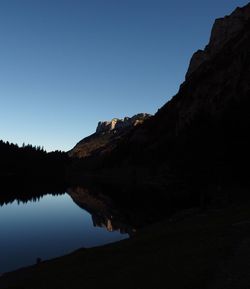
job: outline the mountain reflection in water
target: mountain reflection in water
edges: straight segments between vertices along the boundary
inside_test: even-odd
[[[38,191],[34,193],[25,190],[19,193],[15,193],[11,191],[0,192],[0,226],[1,230],[0,247],[0,273],[14,270],[24,266],[33,265],[36,261],[38,257],[44,260],[64,255],[83,247],[87,248],[101,245],[121,240],[129,237],[133,232],[132,228],[126,225],[125,219],[119,214],[114,205],[108,198],[96,195],[92,196],[89,190],[77,187],[69,189],[65,192],[55,191],[52,193],[45,193]]]
[[[105,228],[110,232],[119,230],[123,234],[127,233],[130,235],[134,234],[137,231],[126,223],[126,219],[117,208],[111,199],[105,195],[100,193],[96,194],[91,193],[88,188],[78,187],[74,187],[76,188],[71,188],[67,190],[67,192],[78,206],[91,214],[94,227],[101,227]]]

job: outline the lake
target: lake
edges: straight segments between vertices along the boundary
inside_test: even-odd
[[[45,260],[64,255],[83,247],[87,248],[101,245],[121,240],[129,237],[128,231],[124,225],[118,221],[104,201],[92,196],[87,192],[78,188],[77,190],[70,190],[70,193],[58,194],[46,194],[23,201],[17,200],[12,200],[5,203],[1,202],[0,211],[0,273],[11,271],[26,266],[35,264],[38,257]]]

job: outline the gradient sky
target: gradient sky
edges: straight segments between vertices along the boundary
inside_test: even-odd
[[[250,1],[236,0],[118,0],[0,0],[0,139],[20,144],[24,142],[43,146],[48,150],[69,150],[82,138],[94,132],[99,120],[107,120],[117,117],[131,116],[140,112],[153,113],[175,94],[184,78],[190,58],[194,51],[205,46],[208,42],[212,24],[216,18],[229,14],[238,6],[243,6]]]

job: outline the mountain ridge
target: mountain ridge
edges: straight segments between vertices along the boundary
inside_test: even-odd
[[[109,175],[111,179],[117,179],[121,174],[126,182],[129,179],[141,181],[170,183],[172,178],[190,183],[198,176],[199,182],[212,183],[219,183],[245,176],[244,167],[250,158],[247,147],[249,143],[245,132],[250,130],[250,121],[248,114],[250,87],[250,19],[248,15],[250,12],[250,4],[242,8],[238,8],[231,15],[226,18],[228,23],[234,23],[235,15],[247,15],[241,18],[241,25],[213,54],[195,69],[181,86],[177,94],[162,107],[158,111],[155,115],[139,126],[135,128],[121,138],[118,145],[104,153],[101,157],[94,158],[93,163],[97,161],[95,168],[100,174]],[[216,30],[220,30],[217,23],[224,25],[224,21],[215,21]],[[212,47],[215,36],[212,36],[208,45]],[[87,164],[84,170],[88,170]]]
[[[84,158],[89,157],[95,155],[99,155],[111,150],[116,146],[120,139],[132,129],[137,126],[142,124],[143,122],[151,117],[151,115],[146,113],[140,113],[130,117],[125,117],[122,119],[114,118],[110,121],[99,121],[96,130],[96,132],[78,142],[74,148],[68,152],[69,156],[79,158]]]
[[[239,31],[243,28],[245,24],[250,18],[250,3],[245,6],[241,8],[237,7],[231,14],[221,18],[217,18],[214,23],[212,29],[209,42],[206,46],[204,50],[199,49],[199,50],[195,52],[191,58],[189,66],[186,75],[186,79],[203,63],[207,60],[211,59],[229,40],[236,36]]]

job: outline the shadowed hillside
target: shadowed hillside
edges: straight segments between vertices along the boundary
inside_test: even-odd
[[[185,82],[181,86],[178,93],[152,117],[142,125],[134,128],[121,139],[118,145],[101,156],[83,159],[76,169],[85,172],[91,167],[94,174],[98,174],[106,177],[106,179],[115,180],[121,178],[123,183],[129,182],[134,183],[142,182],[162,184],[163,188],[170,188],[174,184],[183,185],[193,191],[199,189],[200,185],[206,186],[210,185],[219,188],[230,183],[248,183],[248,170],[245,169],[250,162],[249,145],[250,118],[248,113],[250,102],[249,98],[250,90],[250,4],[242,8],[238,8],[229,16],[216,20],[209,43],[204,51],[199,50],[192,58]]]

